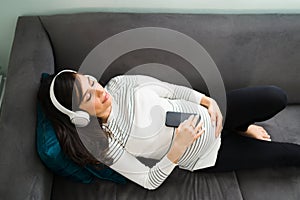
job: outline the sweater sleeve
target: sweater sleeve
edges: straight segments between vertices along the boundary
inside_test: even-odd
[[[148,76],[142,75],[135,75],[137,79],[138,87],[147,87],[157,93],[160,97],[172,99],[182,99],[198,104],[200,104],[202,97],[205,96],[205,95],[193,89],[183,86],[177,85],[170,83],[158,80],[158,79]]]
[[[111,168],[129,179],[134,182],[147,189],[152,190],[153,190],[159,187],[166,179],[177,165],[169,160],[166,155],[158,162],[157,161],[156,165],[151,168],[150,168],[142,163],[134,156],[126,151],[124,151],[122,155],[114,164],[110,166]]]

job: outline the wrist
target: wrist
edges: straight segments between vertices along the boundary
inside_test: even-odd
[[[205,108],[208,108],[210,106],[211,102],[211,98],[206,96],[204,96],[201,98],[200,105],[207,107]]]
[[[176,164],[178,163],[178,161],[185,151],[186,149],[187,148],[183,146],[178,144],[175,142],[174,142],[171,147],[167,155],[168,159],[172,162]]]

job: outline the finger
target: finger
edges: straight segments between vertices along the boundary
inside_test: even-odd
[[[195,135],[194,140],[195,138],[195,140],[199,138],[205,131],[205,129],[204,129],[200,131]]]
[[[216,137],[218,137],[219,136],[221,132],[223,127],[222,126],[222,119],[221,121],[219,117],[217,123],[217,128]]]
[[[218,121],[218,116],[216,116],[216,120],[215,129],[215,136],[217,139],[220,129],[221,125],[220,124]]]
[[[223,125],[221,120],[219,123],[219,134],[220,134],[223,128]]]
[[[194,115],[190,115],[187,120],[184,121],[187,121],[188,124],[191,125],[192,121],[193,123]]]
[[[220,129],[220,125],[218,123],[216,124],[216,128],[215,128],[215,137],[217,137],[218,136],[219,130]],[[217,122],[217,121],[216,121]]]
[[[216,138],[219,137],[220,133],[221,134],[223,127],[221,125],[220,127],[216,133]]]
[[[212,126],[215,126],[216,124],[216,115],[215,114],[211,114],[211,120]]]
[[[175,129],[175,133],[178,134],[180,130],[179,128],[180,126],[179,124],[178,128]]]
[[[195,128],[197,120],[198,120],[198,115],[192,115],[193,117],[191,121],[190,126],[193,126],[191,127]]]
[[[218,128],[215,128],[215,136],[217,139],[219,131]]]
[[[192,121],[192,125],[195,127],[197,122],[199,118],[199,115],[194,115],[194,117]]]
[[[200,121],[195,128],[196,131],[198,131],[202,128],[203,122],[204,121]]]

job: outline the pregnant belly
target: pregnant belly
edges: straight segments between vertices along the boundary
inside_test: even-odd
[[[201,127],[205,129],[205,132],[193,143],[189,146],[181,158],[180,157],[179,163],[182,165],[187,165],[191,162],[198,159],[203,156],[204,156],[209,152],[216,142],[217,138],[215,136],[215,127],[213,126],[212,125],[210,116],[206,108],[201,106],[199,106],[199,113],[201,116],[201,121],[203,121],[203,126]]]

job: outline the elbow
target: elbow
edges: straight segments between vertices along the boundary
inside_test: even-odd
[[[149,184],[144,184],[144,186],[143,187],[148,190],[156,190],[158,188],[160,188],[158,187],[162,184],[153,184],[147,183]]]
[[[143,187],[146,189],[150,191],[152,191],[156,190],[159,186],[155,187]]]

